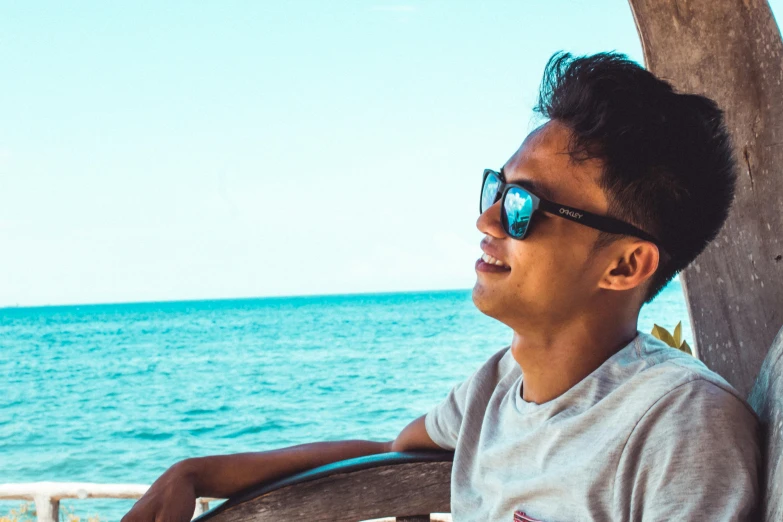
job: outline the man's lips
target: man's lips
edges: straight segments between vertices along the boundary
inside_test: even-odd
[[[509,272],[512,270],[508,267],[485,262],[483,259],[479,258],[475,265],[475,269],[480,272],[495,273],[505,272]]]

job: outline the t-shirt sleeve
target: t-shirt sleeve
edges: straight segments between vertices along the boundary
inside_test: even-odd
[[[431,439],[443,449],[455,450],[466,406],[469,385],[475,373],[467,379],[454,385],[444,400],[431,409],[425,416],[425,428]]]
[[[760,456],[758,419],[748,405],[728,391],[705,379],[697,379],[679,386],[662,397],[643,416],[630,435],[620,457],[616,478],[614,498],[618,519],[640,521],[681,520],[739,521],[752,520],[759,498],[759,484]]]

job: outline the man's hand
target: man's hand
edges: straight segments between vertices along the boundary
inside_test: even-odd
[[[194,483],[186,460],[173,465],[154,482],[146,493],[137,501],[129,512],[122,518],[120,522],[188,522],[192,519],[195,509],[196,496]]]

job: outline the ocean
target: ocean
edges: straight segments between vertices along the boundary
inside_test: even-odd
[[[149,484],[177,460],[193,456],[265,450],[315,441],[349,439],[392,440],[409,421],[425,413],[491,355],[510,343],[511,330],[481,313],[472,305],[470,290],[449,291],[70,306],[0,309],[0,483],[52,481]],[[649,333],[655,322],[671,330],[681,319],[685,340],[693,342],[681,285],[676,279],[651,303],[642,309],[638,329]],[[61,518],[72,512],[83,519],[97,515],[101,521],[118,521],[134,500],[63,500]],[[0,516],[21,505],[22,501],[0,501]]]

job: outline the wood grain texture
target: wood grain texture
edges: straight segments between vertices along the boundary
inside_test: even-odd
[[[761,419],[763,439],[762,450],[762,458],[765,464],[765,468],[762,478],[762,490],[766,492],[761,507],[761,520],[770,522],[783,520],[783,329],[781,329],[775,339],[764,362],[756,382],[749,397],[749,402]]]
[[[779,31],[766,0],[629,0],[643,47],[646,68],[681,91],[702,94],[714,99],[725,112],[740,170],[735,201],[726,224],[715,241],[681,274],[695,339],[695,352],[709,367],[723,376],[745,396],[749,392],[772,340],[783,322],[783,131],[783,44]]]
[[[305,482],[291,484],[245,501],[224,510],[206,514],[198,519],[203,522],[249,522],[253,521],[298,522],[305,520],[312,522],[353,522],[384,517],[414,517],[429,513],[450,512],[450,482],[452,462],[417,462],[387,465],[334,474]]]

